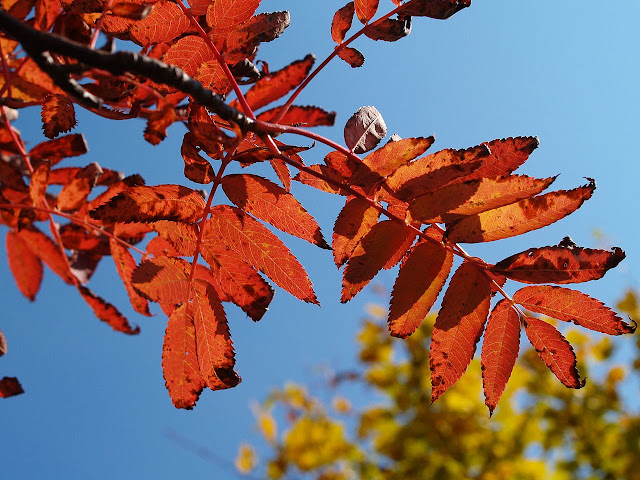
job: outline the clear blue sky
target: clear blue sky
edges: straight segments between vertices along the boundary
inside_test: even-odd
[[[637,144],[640,67],[638,61],[640,3],[636,0],[621,0],[610,6],[597,2],[474,0],[472,7],[444,22],[417,17],[410,36],[392,45],[363,38],[354,45],[366,55],[365,66],[355,71],[336,59],[299,98],[298,104],[315,104],[338,112],[337,127],[320,131],[341,142],[344,122],[360,105],[375,105],[385,118],[389,131],[404,137],[437,134],[437,148],[470,146],[496,138],[519,135],[538,135],[542,144],[520,172],[545,177],[562,173],[554,186],[567,189],[584,183],[584,176],[598,179],[597,193],[576,214],[548,228],[490,245],[470,246],[469,251],[493,262],[525,248],[554,244],[568,234],[580,245],[594,246],[593,229],[600,229],[627,252],[626,261],[600,281],[584,285],[583,290],[613,305],[626,286],[635,285],[640,265],[637,218],[638,149]],[[187,412],[174,409],[165,390],[160,363],[165,317],[136,318],[111,264],[103,262],[91,287],[116,305],[143,329],[137,338],[117,334],[96,319],[74,291],[47,272],[37,301],[31,304],[20,296],[11,279],[4,254],[0,260],[0,326],[9,341],[9,353],[0,360],[0,376],[19,376],[27,394],[0,402],[0,468],[3,478],[63,479],[164,478],[179,474],[180,478],[232,478],[228,474],[169,441],[163,433],[170,428],[232,462],[241,441],[256,437],[249,405],[289,379],[305,383],[313,382],[313,369],[321,363],[344,369],[354,364],[354,339],[364,303],[378,299],[366,291],[346,306],[339,303],[340,277],[328,252],[285,238],[312,278],[323,308],[305,305],[278,289],[270,312],[256,325],[234,307],[227,307],[242,383],[233,390],[203,393],[195,410]],[[85,132],[91,152],[81,160],[144,175],[148,184],[183,182],[179,124],[171,129],[169,139],[155,148],[142,141],[142,121],[110,122],[81,113],[78,131]],[[280,39],[260,49],[273,71],[312,52],[321,60],[334,48],[328,32],[332,14],[347,1],[262,0],[261,11],[291,10],[293,23]],[[297,184],[293,186],[328,238],[341,204],[338,199]],[[43,140],[37,110],[22,113],[17,125],[31,145]],[[309,164],[320,162],[325,151],[318,147],[304,155]],[[390,288],[394,273],[386,273],[378,278]],[[381,11],[392,8],[390,0],[381,0]]]

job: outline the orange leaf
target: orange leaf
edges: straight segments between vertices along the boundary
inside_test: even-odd
[[[163,221],[152,222],[149,226],[166,240],[176,249],[180,256],[193,256],[195,251],[198,235],[198,231],[195,225],[179,222]]]
[[[278,158],[272,158],[268,161],[276,174],[278,178],[282,183],[284,187],[286,192],[290,191],[291,180],[291,176],[290,171],[288,166],[282,159]]]
[[[511,237],[547,226],[563,218],[578,209],[584,201],[590,198],[595,188],[595,181],[589,184],[572,190],[562,190],[531,198],[522,200],[516,203],[463,218],[448,226],[445,236],[446,240],[453,243],[472,243],[492,241]]]
[[[399,12],[407,15],[420,16],[425,16],[437,19],[447,19],[462,9],[471,6],[471,0],[410,0],[403,5]]]
[[[92,251],[101,255],[106,255],[111,254],[108,245],[108,240],[104,236],[98,235],[77,224],[70,223],[60,227],[59,232],[64,246],[68,249],[84,251]]]
[[[181,68],[187,75],[193,76],[201,65],[203,63],[212,59],[213,55],[204,39],[196,35],[189,35],[180,39],[172,45],[163,57],[163,61],[168,64]]]
[[[206,15],[207,24],[212,28],[211,34],[215,37],[224,37],[237,28],[237,26],[250,19],[257,9],[262,0],[216,0],[210,3]]]
[[[42,263],[39,258],[35,255],[23,240],[20,235],[12,231],[8,231],[6,238],[6,248],[9,266],[18,287],[22,294],[31,301],[34,301],[36,295],[39,290],[41,283],[43,271]]]
[[[58,246],[53,241],[34,226],[30,226],[17,233],[18,237],[25,242],[29,249],[47,265],[53,271],[62,278],[62,280],[69,284],[75,284],[76,280],[74,276],[70,272],[68,263],[62,254]]]
[[[625,258],[625,254],[620,248],[614,247],[612,251],[575,247],[550,246],[552,247],[533,248],[511,256],[497,263],[491,270],[494,272],[514,280],[526,283],[554,283],[561,284],[585,282],[602,278],[608,270],[615,267]]]
[[[331,34],[332,38],[336,43],[340,44],[344,41],[346,34],[351,27],[355,10],[353,1],[352,0],[334,14],[331,27]]]
[[[445,149],[431,154],[416,160],[398,169],[386,179],[386,184],[392,191],[395,197],[406,202],[414,199],[421,195],[437,189],[456,179],[467,175],[478,167],[482,158],[490,153],[488,148],[484,145],[464,150]]]
[[[307,212],[293,195],[272,182],[259,176],[246,174],[226,175],[222,181],[222,187],[230,201],[247,212],[269,223],[282,231],[315,244],[323,248],[330,248],[324,239],[317,223],[313,217]]]
[[[395,172],[397,169],[406,165],[411,161],[424,153],[435,142],[435,137],[426,137],[408,138],[390,142],[365,157],[350,180],[351,185],[366,186],[370,186]]]
[[[189,300],[191,287],[189,282],[190,264],[183,259],[171,257],[154,257],[156,258],[143,260],[131,275],[131,282],[134,288],[146,298],[152,301],[162,304],[176,305],[185,303]]]
[[[289,125],[300,126],[308,128],[318,126],[333,126],[335,122],[336,112],[328,112],[318,107],[312,106],[300,106],[292,105],[285,115],[278,123],[284,125]],[[258,119],[265,122],[272,122],[274,118],[278,115],[282,107],[275,107],[258,115]]]
[[[404,225],[392,220],[388,220],[375,224],[357,245],[351,255],[343,274],[341,302],[345,303],[351,299],[368,284],[381,269],[391,268],[400,260],[415,238],[416,233]]]
[[[559,331],[551,325],[541,320],[531,317],[526,317],[524,321],[525,331],[532,345],[545,364],[566,387],[579,389],[585,385],[586,379],[580,380],[579,374],[577,370],[577,362],[575,354],[571,345]]]
[[[34,167],[37,168],[42,160],[49,160],[51,167],[60,161],[65,158],[77,156],[87,153],[88,147],[85,139],[82,134],[71,134],[51,140],[43,142],[37,145],[28,153]]]
[[[109,186],[105,191],[98,195],[89,202],[87,206],[88,210],[93,210],[106,203],[110,200],[130,187],[144,185],[145,181],[140,175],[134,174],[123,179]]]
[[[338,216],[335,223],[332,243],[334,259],[336,266],[340,267],[351,257],[354,250],[364,236],[377,224],[380,214],[377,209],[364,200],[357,197],[349,197],[346,202],[345,205]]]
[[[494,411],[510,377],[519,352],[520,330],[520,320],[518,314],[505,298],[497,303],[489,317],[483,342],[481,358],[483,383],[485,398],[485,403],[489,409],[491,415]]]
[[[426,240],[420,240],[411,250],[404,259],[394,286],[391,298],[389,314],[389,328],[391,335],[402,338],[406,338],[418,328],[433,306],[450,273],[453,262],[453,254],[442,247]]]
[[[432,334],[430,357],[432,403],[449,388],[456,383],[466,370],[475,352],[476,346],[481,336],[489,312],[491,289],[489,278],[483,272],[472,264],[465,262],[458,269],[453,276],[445,294]]]
[[[3,377],[0,381],[0,398],[7,398],[24,393],[24,391],[20,383],[16,377]]]
[[[147,300],[137,293],[132,285],[131,276],[137,265],[135,260],[127,248],[123,247],[119,242],[112,238],[109,243],[115,266],[120,277],[123,282],[131,303],[135,311],[146,316],[150,316],[149,308]]]
[[[343,47],[338,50],[338,56],[343,60],[349,64],[352,68],[356,68],[360,67],[364,64],[365,60],[364,56],[361,52],[354,48],[350,47]]]
[[[178,117],[173,106],[168,103],[151,113],[147,120],[147,125],[144,132],[144,138],[153,145],[157,145],[166,138],[166,129],[176,121]]]
[[[490,151],[489,155],[483,157],[481,166],[476,169],[473,173],[457,181],[464,181],[489,177],[495,177],[507,175],[514,171],[528,159],[530,155],[539,145],[539,141],[538,137],[512,137],[504,139],[497,139],[484,144]]]
[[[129,189],[113,198],[107,203],[89,212],[92,218],[108,223],[115,222],[145,222],[161,220],[168,220],[190,222],[194,222],[200,218],[205,206],[205,201],[199,193],[186,187],[175,185],[160,185],[151,187],[147,186],[136,186]]]
[[[122,314],[112,305],[97,295],[89,289],[79,284],[77,287],[82,297],[92,309],[97,318],[107,323],[116,331],[131,335],[137,335],[140,331],[140,327],[136,326],[134,328]]]
[[[379,0],[355,0],[355,11],[360,21],[364,24],[368,23],[370,19],[374,16],[378,8]]]
[[[33,173],[31,179],[29,187],[30,196],[34,206],[41,207],[42,203],[45,198],[46,191],[48,184],[50,169],[50,163],[45,161],[40,164]]]
[[[228,249],[232,250],[265,274],[281,287],[296,297],[307,302],[318,303],[310,281],[304,269],[283,243],[274,234],[248,214],[237,208],[219,204],[211,209],[211,218],[204,224],[203,245],[213,256],[223,255]]]
[[[169,42],[176,38],[186,31],[190,26],[190,21],[182,11],[178,5],[168,0],[161,0],[155,4],[151,13],[141,21],[133,22],[130,32],[132,40],[141,45],[153,44],[163,42]]]
[[[194,134],[186,133],[183,139],[181,150],[181,154],[185,163],[184,170],[185,177],[194,182],[203,184],[207,184],[212,182],[216,175],[210,163],[199,154],[194,142],[196,141],[193,135]]]
[[[556,178],[536,179],[531,177],[514,175],[494,178],[484,178],[451,184],[416,198],[409,206],[410,219],[427,223],[449,223],[459,219],[464,216],[472,215],[514,203],[520,200],[532,197],[543,192]]]
[[[348,193],[342,189],[310,173],[300,171],[293,179],[304,184],[324,191],[328,193],[347,195]],[[346,184],[346,180],[334,169],[325,165],[318,164],[309,166],[308,168],[315,172],[319,173],[341,184]]]
[[[563,321],[570,322],[588,329],[611,335],[618,335],[632,333],[636,330],[636,324],[630,325],[626,323],[612,311],[599,301],[581,292],[557,286],[529,286],[519,290],[513,295],[513,300],[529,310]]]
[[[182,256],[171,243],[167,240],[161,236],[157,236],[148,242],[145,250],[148,255],[152,255],[156,257],[161,256],[170,256],[177,257]]]
[[[176,408],[192,409],[205,385],[200,369],[196,352],[196,335],[193,315],[189,303],[177,307],[170,315],[165,334],[163,347],[162,362],[163,373],[169,394]]]
[[[194,301],[189,305],[193,311],[196,339],[196,350],[201,374],[206,384],[210,389],[215,390],[230,388],[235,386],[240,382],[240,378],[233,370],[235,363],[233,347],[223,306],[214,288],[202,281],[196,280],[194,286]]]
[[[42,105],[42,110],[41,114],[43,123],[43,128],[45,136],[51,139],[55,138],[61,133],[70,131],[76,124],[75,113],[73,104],[66,95],[51,95],[46,97],[45,101]]]
[[[203,62],[197,69],[194,75],[195,79],[202,83],[205,88],[208,88],[221,95],[226,95],[231,88],[230,83],[222,68],[217,60],[211,60]]]
[[[255,110],[277,100],[299,85],[307,76],[315,61],[314,55],[307,55],[304,59],[296,61],[278,71],[272,73],[268,76],[261,79],[253,86],[248,90],[245,96],[248,104]]]
[[[79,170],[70,182],[64,185],[58,196],[57,206],[60,211],[73,211],[77,210],[86,202],[87,198],[95,184],[97,179],[103,172],[100,166],[94,162]]]

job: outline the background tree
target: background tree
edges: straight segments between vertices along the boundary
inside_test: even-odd
[[[496,414],[490,420],[479,406],[481,374],[479,361],[474,361],[467,374],[439,401],[430,405],[427,349],[434,320],[433,316],[404,343],[388,337],[384,323],[385,308],[371,304],[358,336],[359,368],[329,375],[329,382],[320,388],[291,383],[272,392],[255,412],[258,428],[264,439],[259,457],[249,444],[241,445],[236,462],[239,471],[255,475],[264,472],[268,478],[363,479],[556,479],[636,479],[638,464],[636,453],[640,442],[640,419],[638,415],[637,384],[640,379],[640,344],[634,339],[595,338],[574,327],[562,329],[580,357],[589,360],[579,363],[579,371],[589,379],[584,389],[574,392],[559,385],[530,346],[524,347]],[[354,384],[364,388],[377,400],[364,408],[349,400],[356,390]],[[635,292],[629,291],[618,307],[630,315],[638,315],[638,301]],[[625,363],[629,354],[637,358],[632,367]]]

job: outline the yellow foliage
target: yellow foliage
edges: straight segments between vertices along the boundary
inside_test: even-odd
[[[252,472],[256,466],[258,461],[256,453],[252,446],[245,444],[241,444],[239,448],[237,456],[235,460],[235,465],[238,471],[243,474],[248,474]]]

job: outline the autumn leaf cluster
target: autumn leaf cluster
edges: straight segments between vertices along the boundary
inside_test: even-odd
[[[392,138],[380,146],[388,130],[381,114],[373,106],[362,107],[344,124],[345,147],[308,129],[335,124],[335,114],[315,106],[295,105],[295,98],[336,55],[354,68],[363,65],[364,55],[350,45],[363,35],[378,41],[397,41],[409,34],[415,17],[445,20],[471,4],[470,0],[394,0],[390,10],[374,21],[380,6],[378,0],[352,1],[336,12],[329,30],[337,47],[317,68],[312,54],[273,72],[259,54],[259,45],[282,36],[291,21],[288,12],[256,13],[261,0],[154,1],[6,0],[0,13],[1,99],[0,220],[7,230],[6,246],[10,267],[20,291],[32,301],[40,288],[44,265],[77,290],[98,318],[126,335],[141,330],[87,286],[100,261],[111,257],[135,312],[150,316],[149,302],[157,302],[168,317],[161,361],[169,395],[177,408],[192,408],[205,387],[215,390],[233,387],[240,383],[224,303],[234,304],[255,322],[264,316],[275,294],[271,282],[304,302],[319,303],[303,265],[269,226],[331,251],[336,266],[343,269],[342,302],[350,301],[382,270],[400,266],[389,309],[389,329],[392,336],[406,338],[418,328],[446,287],[430,345],[432,402],[459,380],[473,358],[478,341],[485,333],[482,354],[484,392],[490,412],[495,408],[514,367],[522,328],[550,370],[568,387],[581,388],[573,348],[555,327],[532,314],[542,314],[614,336],[636,330],[599,301],[575,290],[539,284],[569,284],[598,279],[625,257],[619,248],[608,251],[577,247],[569,238],[555,246],[529,249],[493,264],[469,255],[459,244],[495,241],[543,228],[574,212],[595,192],[595,180],[570,190],[546,191],[555,179],[514,174],[539,144],[535,136],[497,139],[463,150],[443,149],[431,153],[435,137]],[[145,119],[144,139],[154,145],[165,139],[167,127],[179,121],[186,127],[180,152],[186,179],[209,187],[209,194],[178,184],[147,186],[141,174],[127,176],[92,163],[83,167],[65,167],[62,161],[88,152],[82,134],[60,135],[76,128],[75,109],[80,106],[111,120]],[[292,180],[346,198],[328,245],[316,221],[291,192]],[[39,106],[46,141],[29,150],[11,123],[15,109]],[[310,149],[275,138],[284,133],[326,144],[332,151],[319,163],[307,165],[301,155]],[[270,165],[279,183],[254,173],[227,174],[224,169],[234,161],[249,170],[256,164]],[[112,52],[114,39],[131,42],[141,53]],[[509,297],[502,288],[507,280],[531,284]],[[5,396],[16,392],[16,379],[3,381]],[[356,17],[363,26],[347,39]],[[99,32],[107,38],[106,45],[96,48]],[[213,199],[221,190],[228,202]],[[504,297],[491,309],[493,295]],[[454,270],[454,256],[463,260]]]

